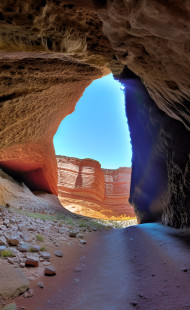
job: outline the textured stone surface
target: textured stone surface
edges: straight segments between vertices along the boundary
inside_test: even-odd
[[[189,204],[190,184],[190,162],[189,158],[190,148],[190,132],[186,129],[182,123],[171,118],[159,109],[149,95],[139,78],[132,76],[130,72],[124,71],[122,78],[125,82],[126,96],[126,108],[131,135],[133,153],[132,164],[132,171],[130,197],[130,203],[134,206],[139,222],[146,222],[160,220],[165,224],[176,227],[188,227],[190,222]]]
[[[100,218],[109,218],[114,217],[114,219],[120,219],[128,217],[133,217],[135,216],[132,208],[128,202],[130,189],[131,168],[120,168],[115,170],[107,169],[102,169],[100,163],[91,159],[83,159],[81,160],[76,158],[63,156],[57,156],[58,170],[58,183],[59,197],[64,206],[69,208],[69,210],[74,211],[80,214],[92,216]],[[70,208],[68,204],[66,198],[70,198],[72,199],[70,202]]]
[[[125,65],[141,78],[153,101],[149,104],[150,98],[139,106],[130,121],[132,130],[137,126],[139,133],[138,142],[133,142],[133,148],[138,150],[138,156],[136,151],[133,160],[131,199],[137,210],[142,208],[141,202],[146,201],[145,196],[150,193],[151,197],[144,208],[147,220],[161,219],[163,213],[164,222],[178,227],[190,225],[189,196],[189,137],[188,132],[190,120],[189,112],[190,90],[189,78],[190,74],[190,9],[189,2],[180,0],[172,1],[141,0],[137,1],[111,0],[104,1],[92,0],[35,1],[31,0],[25,3],[21,0],[12,1],[4,0],[0,5],[0,81],[1,85],[0,96],[0,165],[28,185],[31,190],[43,190],[57,194],[57,177],[56,162],[52,140],[61,120],[73,111],[76,103],[91,81],[111,71],[125,83],[125,74],[119,75]],[[152,214],[152,205],[158,206],[157,217]],[[149,147],[147,157],[141,145]],[[151,177],[159,172],[159,182]],[[145,168],[139,165],[139,159],[149,171],[145,174]],[[147,166],[150,158],[155,163]],[[100,199],[101,193],[92,193]],[[135,203],[133,198],[139,196]],[[151,190],[154,186],[153,196]]]
[[[0,137],[0,165],[15,176],[24,181],[32,190],[44,190],[52,193],[57,194],[57,169],[55,156],[52,139],[62,119],[66,116],[74,111],[75,105],[86,87],[93,79],[100,76],[100,71],[87,65],[83,65],[67,59],[49,59],[47,54],[40,55],[36,53],[25,53],[7,54],[5,53],[0,55],[0,63],[1,71],[0,75],[1,85],[1,105],[0,126],[1,132]]]
[[[14,298],[16,297],[25,291],[29,288],[29,282],[27,278],[25,277],[21,271],[11,266],[6,264],[1,260],[0,265],[1,263],[0,273],[0,277],[1,281],[0,282],[0,296],[1,300],[6,299]]]

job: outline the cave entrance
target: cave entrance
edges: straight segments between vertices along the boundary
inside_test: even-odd
[[[54,137],[54,146],[57,157],[59,177],[58,184],[59,197],[63,205],[71,211],[77,213],[88,216],[105,219],[118,220],[124,220],[135,217],[134,212],[128,201],[130,188],[131,172],[131,159],[132,155],[129,130],[125,113],[125,104],[123,87],[118,81],[114,80],[113,75],[111,74],[92,82],[78,102],[74,112],[66,117],[61,123]]]

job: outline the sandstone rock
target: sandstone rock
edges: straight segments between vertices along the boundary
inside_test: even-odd
[[[25,262],[25,266],[28,267],[38,267],[39,262],[38,259],[32,258],[27,258]]]
[[[69,234],[70,237],[76,237],[77,235],[77,233],[73,231],[70,231]]]
[[[82,215],[86,215],[94,217],[108,219],[106,218],[118,219],[122,216],[129,217],[135,217],[134,211],[128,202],[130,190],[131,168],[120,168],[115,170],[107,169],[102,169],[100,163],[94,160],[88,159],[84,159],[82,160],[75,158],[63,156],[57,156],[58,170],[58,187],[59,197],[63,205],[65,204],[70,211],[78,213]],[[72,208],[69,207],[69,200]]]
[[[55,256],[59,257],[63,257],[63,252],[58,250],[59,251],[55,251],[54,254]]]
[[[23,245],[20,245],[16,248],[21,252],[27,252],[30,248],[30,246],[29,245],[21,244]]]
[[[131,102],[131,106],[126,105],[133,149],[132,183],[130,193],[130,203],[135,207],[139,222],[156,221],[161,220],[164,224],[176,227],[189,227],[190,220],[189,201],[189,164],[190,138],[189,134],[190,122],[189,112],[190,90],[189,78],[190,72],[189,44],[190,10],[186,2],[179,0],[171,5],[171,1],[118,1],[75,1],[70,5],[65,5],[65,2],[49,1],[44,5],[43,1],[38,5],[32,0],[22,9],[17,9],[23,5],[21,0],[11,3],[0,2],[1,25],[0,30],[0,48],[1,114],[0,165],[19,179],[23,180],[32,190],[41,190],[57,194],[57,169],[52,139],[61,121],[73,111],[77,102],[90,82],[111,71],[127,86],[128,81],[139,77],[149,91],[141,93],[143,84],[133,85],[134,94],[127,95],[129,89],[126,89],[126,101]],[[102,205],[103,193],[100,183],[104,183],[102,176],[95,163],[95,173],[89,168],[93,181],[88,179],[87,172],[68,170],[67,175],[76,180],[76,188],[71,186],[67,198],[71,199],[71,193],[79,193],[77,199],[85,197],[85,201],[80,202],[77,208],[93,216],[101,217],[103,208],[107,217],[110,208],[113,216],[117,215],[117,210],[123,211],[123,196],[116,190],[117,182],[111,188],[110,197],[106,197],[106,203]],[[16,191],[9,195],[7,185],[1,191],[1,203],[12,205]],[[88,186],[85,194],[81,180]],[[135,101],[137,97],[142,99],[140,104]],[[110,202],[114,200],[118,203],[113,206]],[[68,186],[73,183],[69,179]],[[122,187],[120,180],[118,188]],[[101,189],[96,192],[94,188]],[[98,175],[102,181],[98,181]]]
[[[1,278],[0,285],[0,299],[4,299],[6,300],[10,298],[14,298],[16,297],[25,291],[29,286],[29,282],[27,279],[19,269],[16,269],[11,266],[6,264],[3,262],[1,262],[0,275],[0,280]]]
[[[44,259],[49,259],[51,256],[52,255],[48,252],[40,252],[40,256]]]
[[[56,275],[56,271],[55,267],[51,266],[49,266],[45,268],[44,274],[48,276],[51,276]]]
[[[8,243],[12,246],[17,246],[19,243],[19,239],[20,241],[19,237],[15,236],[14,236],[7,238]]]

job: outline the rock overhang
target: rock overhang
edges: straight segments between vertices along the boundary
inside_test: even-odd
[[[190,60],[189,56],[190,12],[187,3],[183,1],[147,1],[129,2],[116,0],[112,1],[36,1],[31,0],[24,4],[22,0],[18,0],[10,6],[9,0],[0,4],[0,29],[1,95],[1,150],[0,161],[19,160],[26,165],[35,163],[45,173],[47,184],[54,184],[52,192],[56,193],[57,176],[55,156],[51,140],[61,120],[67,115],[73,111],[76,103],[89,83],[93,80],[111,71],[125,83],[125,67],[130,69],[141,78],[153,101],[151,107],[144,102],[138,112],[140,116],[147,115],[146,122],[143,126],[143,131],[152,131],[154,142],[154,149],[162,149],[158,156],[164,157],[164,174],[162,178],[171,192],[170,196],[165,208],[176,214],[181,212],[176,206],[181,198],[176,192],[183,192],[183,204],[187,204],[183,213],[188,214],[189,162],[189,103],[190,93],[189,76]],[[137,182],[136,176],[132,174],[131,194]],[[175,220],[176,226],[180,226],[183,221],[177,214],[179,220]],[[162,143],[157,140],[164,131]],[[155,215],[151,214],[148,220],[155,220]],[[164,221],[173,225],[174,219]],[[181,151],[176,145],[182,141]],[[136,160],[134,160],[133,171],[135,171]],[[172,191],[176,193],[173,201]],[[179,185],[176,179],[182,179]],[[145,185],[149,187],[150,179]],[[155,131],[160,133],[154,137]],[[151,125],[159,122],[160,126],[156,125]],[[140,201],[135,207],[139,208]]]

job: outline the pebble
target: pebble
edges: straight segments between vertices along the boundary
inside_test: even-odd
[[[40,252],[40,256],[45,259],[49,259],[51,256],[52,255],[48,252]]]
[[[54,254],[55,256],[59,257],[63,257],[63,252],[58,250],[59,251],[55,251]]]
[[[32,258],[27,258],[25,262],[25,266],[28,267],[38,267],[39,263],[38,259]]]
[[[82,243],[83,245],[87,243],[87,241],[83,239],[81,239],[80,241],[81,245]]]
[[[55,267],[51,266],[49,266],[45,268],[44,274],[48,276],[51,276],[56,275],[56,271]]]
[[[77,233],[73,231],[70,231],[69,234],[70,237],[76,237],[77,235]]]
[[[44,288],[44,282],[38,282],[38,286],[41,288]]]
[[[83,239],[84,237],[84,235],[80,233],[78,235],[79,238]]]
[[[25,263],[21,263],[18,265],[22,268],[26,267],[25,266]]]
[[[32,289],[30,289],[26,291],[23,295],[24,298],[29,298],[33,296],[34,294],[34,290]]]

